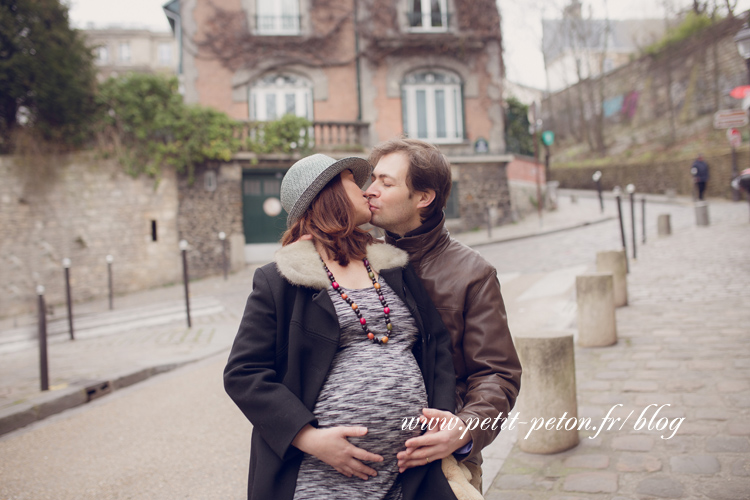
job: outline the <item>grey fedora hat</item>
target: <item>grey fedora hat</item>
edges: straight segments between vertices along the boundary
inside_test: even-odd
[[[290,167],[282,181],[280,193],[282,207],[288,212],[287,227],[291,227],[305,212],[319,192],[335,177],[343,171],[348,169],[353,172],[355,182],[361,188],[370,177],[372,168],[366,160],[358,157],[349,157],[338,160],[322,154],[315,154],[299,160]]]

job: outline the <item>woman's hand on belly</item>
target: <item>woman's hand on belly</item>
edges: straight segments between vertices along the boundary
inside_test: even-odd
[[[302,451],[311,455],[330,465],[340,473],[348,477],[356,476],[364,480],[377,475],[376,471],[362,463],[363,461],[376,462],[382,462],[384,457],[369,452],[355,446],[348,441],[347,437],[355,437],[367,435],[367,427],[334,427],[319,429],[307,424],[297,435],[292,443],[296,447]]]

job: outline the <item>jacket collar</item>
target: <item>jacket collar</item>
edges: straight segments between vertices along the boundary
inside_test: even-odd
[[[386,242],[399,248],[407,252],[410,260],[417,269],[420,265],[421,261],[428,255],[437,255],[435,251],[448,245],[450,238],[450,234],[444,226],[446,214],[442,213],[439,222],[430,229],[425,228],[431,221],[427,221],[422,226],[402,237],[386,231]]]
[[[321,290],[325,289],[330,285],[330,281],[321,263],[320,258],[312,241],[302,240],[283,247],[276,252],[274,260],[281,275],[291,284]],[[406,252],[391,245],[380,243],[373,243],[367,247],[367,257],[373,270],[377,272],[386,269],[405,267],[408,263],[408,256]]]

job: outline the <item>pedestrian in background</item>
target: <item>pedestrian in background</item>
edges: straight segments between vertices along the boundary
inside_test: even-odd
[[[694,182],[698,189],[698,200],[704,200],[704,194],[709,176],[709,165],[705,162],[702,154],[700,154],[694,162],[691,168],[691,174],[693,177]]]

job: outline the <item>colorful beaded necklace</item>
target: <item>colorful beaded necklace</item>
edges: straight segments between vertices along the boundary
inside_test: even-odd
[[[361,325],[368,338],[376,344],[386,344],[392,331],[392,324],[389,317],[390,309],[381,290],[381,285],[375,280],[375,275],[370,266],[369,261],[365,258],[363,261],[374,288],[383,307],[384,316],[386,325],[386,333],[379,339],[371,332],[366,320],[362,315],[357,304],[352,301],[336,281],[332,273],[321,259],[321,261],[334,290],[338,292],[342,299],[346,301],[358,317]]]

